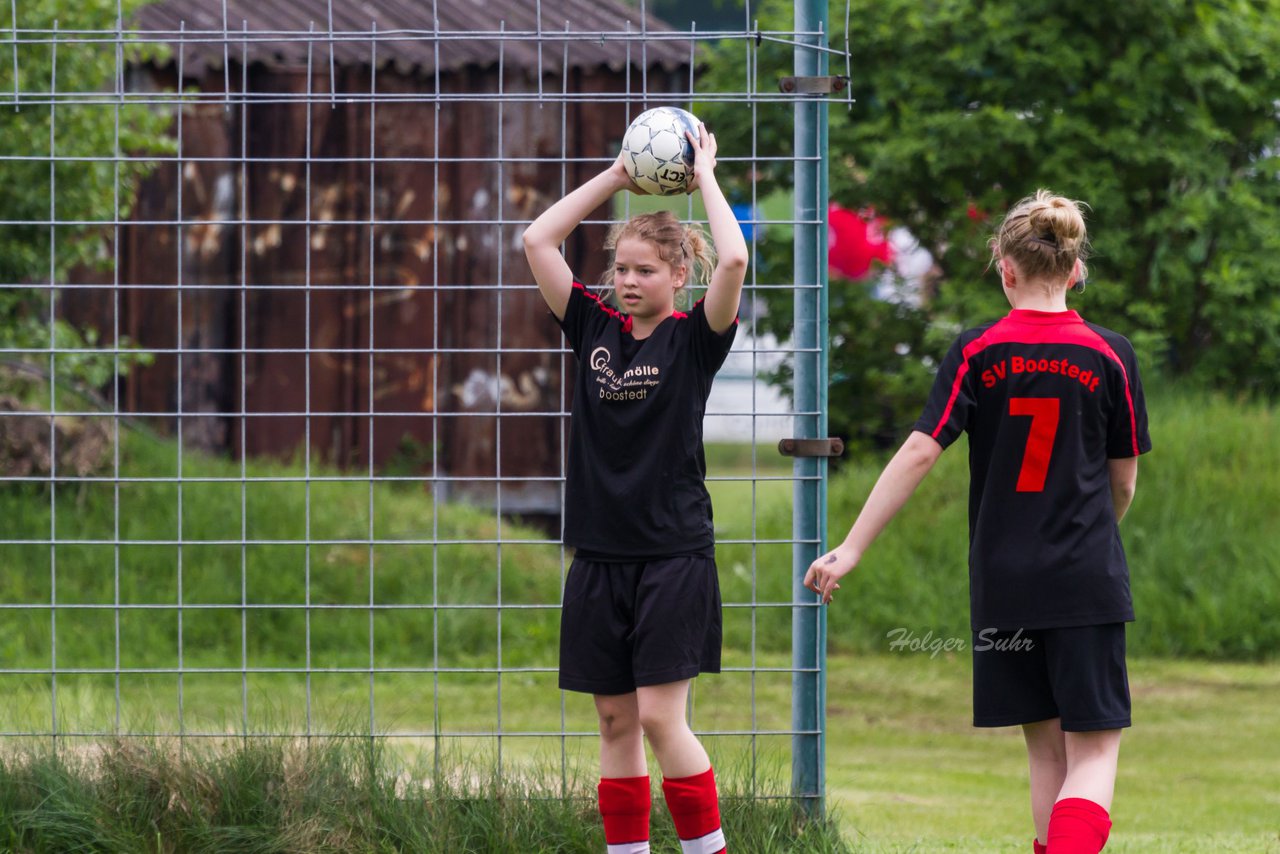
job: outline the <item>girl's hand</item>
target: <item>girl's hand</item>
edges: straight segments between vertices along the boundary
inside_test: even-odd
[[[606,171],[616,181],[618,190],[626,189],[637,195],[650,195],[632,181],[625,167],[622,152],[619,155]]]
[[[857,565],[860,556],[842,545],[815,560],[809,568],[803,582],[805,587],[820,595],[823,604],[828,604],[840,586],[837,582]]]
[[[704,123],[699,122],[699,135],[695,138],[690,130],[685,132],[686,139],[692,144],[694,151],[693,175],[687,186],[687,192],[691,193],[700,187],[704,179],[714,181],[714,171],[716,164],[717,144],[714,135],[709,132]]]

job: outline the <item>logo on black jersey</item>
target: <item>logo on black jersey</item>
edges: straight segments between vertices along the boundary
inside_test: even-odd
[[[650,391],[660,383],[659,379],[660,369],[652,365],[635,365],[619,376],[610,366],[612,355],[607,347],[601,346],[593,350],[588,360],[588,364],[593,373],[593,378],[599,385],[599,396],[601,400],[616,401],[636,401],[646,399]]]

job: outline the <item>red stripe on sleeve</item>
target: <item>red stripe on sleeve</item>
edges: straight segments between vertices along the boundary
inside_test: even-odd
[[[1138,456],[1140,452],[1138,431],[1135,407],[1130,382],[1123,362],[1102,336],[1085,326],[1083,331],[1095,339],[1093,347],[1115,362],[1120,367],[1125,388],[1125,393],[1131,428],[1132,448],[1134,456]]]
[[[1041,341],[1033,341],[1027,343],[1069,343],[1087,347],[1096,350],[1114,362],[1120,369],[1124,384],[1126,401],[1130,420],[1132,447],[1135,456],[1139,455],[1139,441],[1135,407],[1128,375],[1123,361],[1104,338],[1082,322],[1051,328],[1055,334],[1047,337]]]
[[[632,329],[632,320],[631,316],[622,313],[604,303],[595,293],[587,289],[582,283],[575,281],[572,284],[574,288],[582,291],[583,295],[594,303],[597,308],[613,318],[619,320],[622,324],[622,331],[630,333]]]
[[[938,424],[931,434],[932,438],[937,439],[943,428],[947,423],[964,379],[968,372],[970,359],[991,344],[999,342],[989,340],[990,336],[1000,328],[1002,320],[962,349],[963,360],[957,371],[948,400]]]

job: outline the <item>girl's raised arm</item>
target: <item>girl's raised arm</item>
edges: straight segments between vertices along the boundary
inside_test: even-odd
[[[620,190],[633,187],[619,157],[612,165],[558,201],[533,221],[523,234],[525,253],[537,284],[548,306],[558,319],[563,319],[572,289],[573,274],[560,252],[560,246],[569,235],[589,214]]]
[[[749,253],[741,228],[714,176],[716,147],[715,137],[700,123],[700,136],[696,139],[687,134],[695,149],[694,180],[689,189],[701,189],[717,259],[704,301],[704,307],[708,323],[713,331],[722,333],[729,329],[737,318],[741,293],[748,263]]]

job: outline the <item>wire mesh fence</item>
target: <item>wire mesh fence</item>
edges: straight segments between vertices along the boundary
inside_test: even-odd
[[[748,9],[740,31],[675,31],[634,7],[584,2],[489,4],[487,18],[469,4],[195,3],[63,12],[14,0],[0,83],[0,161],[12,199],[0,205],[6,252],[0,308],[0,574],[0,737],[74,744],[118,736],[199,738],[369,735],[432,762],[492,760],[498,769],[554,767],[568,786],[580,758],[594,760],[595,718],[589,699],[556,690],[556,639],[566,556],[559,534],[572,360],[519,251],[521,231],[534,215],[613,159],[629,119],[647,107],[672,102],[713,120],[719,110],[749,112],[751,127],[791,127],[811,94],[786,93],[760,73],[762,55],[821,52],[823,30],[759,31]],[[785,434],[820,435],[822,396],[796,407],[763,380],[820,354],[822,344],[780,343],[754,331],[770,290],[820,305],[820,281],[757,262],[749,272],[738,339],[705,417],[725,612],[724,673],[696,681],[688,714],[718,765],[736,768],[758,796],[782,795],[794,737],[820,735],[820,712],[793,719],[794,679],[819,667],[793,658],[793,604],[792,564],[820,539],[816,520],[796,523],[792,494],[819,486],[820,470],[781,459],[772,445]],[[721,140],[720,169],[753,248],[768,231],[823,246],[825,200],[759,190],[767,170],[825,166],[825,152],[798,153],[756,135]],[[631,196],[592,217],[565,247],[580,279],[599,277],[607,223],[660,202]],[[707,49],[736,60],[735,81],[707,73]],[[684,197],[661,203],[696,221],[702,210]],[[819,650],[818,634],[797,641]]]

